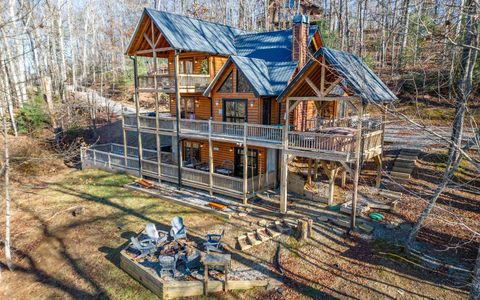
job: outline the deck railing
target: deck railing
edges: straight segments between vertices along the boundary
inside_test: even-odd
[[[125,171],[138,176],[139,168],[138,148],[129,146],[127,148],[127,168],[125,165],[124,146],[119,144],[104,144],[81,149],[81,158],[83,167],[94,167],[109,170]],[[228,176],[216,173],[212,173],[212,187],[215,192],[224,192],[234,196],[242,197],[244,193],[244,185],[243,178]],[[182,167],[182,183],[188,186],[200,188],[209,190],[210,185],[210,176],[209,172],[185,167]],[[275,172],[271,172],[267,174],[261,174],[247,180],[247,195],[262,189],[273,186],[275,179]],[[159,176],[155,150],[143,150],[144,157],[141,162],[142,164],[142,174],[145,176],[158,178]],[[178,178],[178,170],[176,165],[168,163],[163,163],[163,155],[172,153],[162,153],[162,162],[160,166],[160,176],[162,180],[166,180],[172,182],[177,182]]]
[[[208,137],[210,129],[212,139],[224,138],[239,142],[244,141],[244,133],[248,142],[257,143],[268,143],[277,147],[282,147],[284,126],[278,126],[255,124],[249,124],[245,127],[245,123],[233,123],[203,120],[185,119],[180,119],[180,133],[187,135],[198,135]],[[355,148],[355,136],[326,133],[321,133],[297,131],[288,131],[288,143],[287,147],[296,150],[314,150],[338,152],[349,154],[353,152]],[[362,121],[365,128],[362,127],[364,143],[364,151],[378,146],[381,141],[381,130],[375,129],[380,126],[377,119],[366,119]],[[159,116],[159,129],[163,131],[175,132],[176,128],[176,119],[173,117]],[[139,116],[141,129],[147,129],[156,130],[156,117],[143,114]],[[350,119],[339,119],[333,124],[340,125],[356,125],[356,120]],[[132,127],[136,120],[132,120],[132,115],[124,115],[124,118],[126,126]]]
[[[319,133],[307,132],[288,132],[288,147],[293,149],[304,150],[315,150],[333,152],[351,153],[354,150],[355,138],[354,136],[346,135],[340,135]]]
[[[332,119],[315,118],[308,120],[306,125],[307,129],[319,129],[333,127],[345,127],[356,128],[358,121],[358,117],[355,116],[351,117]],[[364,115],[362,122],[362,130],[369,130],[367,131],[377,130],[381,129],[382,120],[381,117],[372,117],[368,115]]]
[[[161,74],[157,75],[142,75],[138,76],[138,86],[140,91],[155,91],[155,80],[157,90],[165,92],[175,92],[175,76],[168,74]],[[186,89],[190,91],[201,92],[207,87],[210,82],[211,78],[209,74],[179,74],[179,89]]]

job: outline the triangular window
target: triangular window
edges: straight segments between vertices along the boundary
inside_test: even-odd
[[[223,93],[232,93],[233,91],[233,72],[230,72],[230,73],[225,80],[219,89],[218,92]]]
[[[252,91],[251,86],[245,75],[242,72],[238,71],[237,72],[237,92],[240,93],[250,92]]]

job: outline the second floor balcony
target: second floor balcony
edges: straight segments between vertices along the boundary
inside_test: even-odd
[[[271,148],[294,151],[311,152],[311,156],[323,153],[337,156],[342,160],[349,160],[354,158],[357,140],[356,129],[347,127],[317,127],[310,131],[298,131],[288,128],[285,135],[285,125],[266,125],[246,123],[236,123],[201,120],[181,119],[179,122],[180,128],[179,132],[182,137],[195,139],[199,138],[238,143],[246,142],[250,145]],[[154,113],[149,114],[143,114],[139,116],[139,127],[142,132],[156,133],[158,124],[158,131],[162,134],[168,134],[172,135],[177,132],[176,118],[169,116],[159,116],[157,121]],[[382,146],[383,131],[377,127],[379,121],[374,118],[363,119],[364,128],[361,141],[364,153],[371,151],[378,151]],[[137,129],[137,120],[135,115],[124,115],[124,124],[125,128]]]
[[[138,87],[140,92],[154,92],[175,93],[175,76],[172,74],[157,74],[155,75],[144,75],[138,76]],[[210,82],[211,78],[209,74],[179,74],[179,89],[181,93],[202,93],[206,88]]]

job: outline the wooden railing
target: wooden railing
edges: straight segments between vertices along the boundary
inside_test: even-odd
[[[156,82],[156,89],[160,91],[169,92],[175,92],[175,76],[167,74],[160,74],[158,75],[144,75],[138,76],[138,86],[140,91],[155,91],[155,80]],[[204,91],[210,82],[210,78],[211,78],[209,74],[179,74],[179,89],[186,89],[191,91],[200,92]]]
[[[240,178],[233,177],[220,174],[214,173],[212,178],[213,180],[213,185],[217,188],[222,189],[239,193],[243,193],[243,180]]]
[[[381,147],[382,143],[382,130],[378,130],[376,131],[368,132],[363,135],[363,148],[364,152],[379,147]]]
[[[307,120],[307,126],[306,124],[307,129],[318,129],[334,127],[345,127],[356,128],[358,121],[358,117],[354,116],[355,117],[351,117],[334,119],[314,118],[310,120]],[[381,129],[382,120],[381,117],[371,117],[368,115],[364,115],[362,122],[362,130],[369,130],[367,131],[377,130]]]
[[[339,135],[319,133],[303,132],[288,132],[288,147],[293,149],[302,150],[314,150],[334,152],[351,153],[354,149],[355,137],[350,135]]]
[[[247,142],[256,142],[269,143],[279,148],[283,143],[283,134],[284,126],[278,126],[255,124],[233,123],[202,120],[180,119],[180,133],[187,135],[201,135],[205,137],[211,135],[212,139],[221,138],[227,138],[237,142],[243,142],[245,133]],[[337,152],[341,152],[345,154],[351,154],[355,148],[355,135],[346,135],[297,131],[288,131],[288,138],[287,149],[302,150],[315,150]],[[366,119],[362,121],[366,128],[362,128],[364,143],[364,151],[381,145],[381,130],[374,130],[379,126],[376,120]],[[159,129],[163,131],[168,131],[175,132],[176,128],[176,119],[173,117],[159,116]],[[143,114],[139,116],[141,128],[155,130],[156,126],[155,116],[150,116]],[[136,119],[132,121],[132,115],[124,115],[125,124],[131,127],[136,121]],[[339,119],[336,124],[353,124],[358,121],[350,119]]]

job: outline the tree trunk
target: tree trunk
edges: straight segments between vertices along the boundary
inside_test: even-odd
[[[4,140],[4,160],[5,158],[4,167],[4,179],[5,201],[5,241],[4,248],[7,267],[13,272],[12,257],[11,251],[10,222],[10,202],[9,179],[9,174],[10,170],[9,161],[9,152],[8,131],[5,114],[2,111],[2,120]],[[6,106],[2,105],[3,109]],[[1,110],[4,111],[4,109]]]
[[[56,118],[52,96],[52,92],[51,88],[52,84],[51,78],[47,76],[46,75],[43,79],[43,83],[44,99],[46,103],[47,107],[47,109],[50,119],[51,124],[54,129],[58,128],[58,126]]]
[[[448,158],[442,181],[437,188],[433,196],[417,221],[408,238],[407,243],[407,249],[412,249],[414,240],[416,239],[418,232],[430,213],[441,194],[453,176],[461,161],[462,156],[457,147],[461,146],[465,113],[468,99],[473,89],[472,84],[473,71],[476,60],[477,54],[476,48],[478,44],[478,17],[476,14],[476,5],[474,0],[468,0],[466,5],[467,9],[465,24],[464,45],[460,67],[460,78],[457,85],[457,93],[458,97],[453,125]]]

